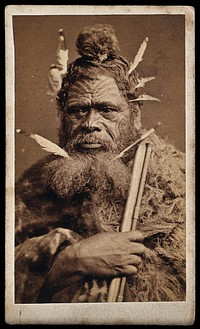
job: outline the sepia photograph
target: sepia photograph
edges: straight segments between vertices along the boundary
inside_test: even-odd
[[[5,7],[6,60],[6,246],[5,321],[10,324],[89,324],[128,325],[132,324],[191,325],[195,317],[195,182],[195,148],[194,25],[194,7],[183,6],[90,6],[13,5]]]

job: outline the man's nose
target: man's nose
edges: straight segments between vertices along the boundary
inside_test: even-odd
[[[97,131],[101,131],[101,121],[100,119],[101,115],[95,109],[91,109],[87,117],[82,125],[82,129],[88,132]]]

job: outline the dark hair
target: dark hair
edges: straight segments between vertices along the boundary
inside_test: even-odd
[[[119,48],[117,39],[113,27],[110,25],[104,25],[98,24],[91,27],[86,27],[78,36],[76,41],[77,51],[81,56],[69,65],[67,73],[63,79],[61,88],[57,95],[57,103],[59,111],[63,111],[67,97],[69,86],[79,80],[93,78],[99,73],[113,78],[122,94],[127,101],[138,97],[135,87],[138,81],[136,72],[134,71],[129,75],[129,65],[128,61],[117,53]],[[134,109],[139,106],[134,103],[130,103],[130,107]]]
[[[72,63],[69,66],[67,74],[65,75],[63,79],[61,88],[57,95],[57,101],[59,110],[62,110],[64,108],[69,86],[75,83],[76,81],[84,79],[90,79],[95,77],[99,73],[110,76],[110,77],[114,78],[119,89],[127,100],[137,98],[137,93],[134,87],[137,83],[137,77],[135,73],[131,75],[131,79],[128,78],[128,69],[129,67],[127,61],[123,57],[119,56],[111,60],[105,61],[102,63],[98,63],[81,57],[77,59]]]

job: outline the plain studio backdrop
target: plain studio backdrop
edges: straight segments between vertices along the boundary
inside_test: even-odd
[[[152,128],[159,121],[163,124],[157,132],[162,138],[166,138],[181,151],[185,151],[185,34],[184,15],[102,15],[98,16],[78,15],[74,16],[15,16],[13,22],[15,62],[15,130],[19,128],[30,132],[39,134],[53,142],[58,143],[57,137],[59,122],[55,101],[47,93],[47,75],[51,64],[55,63],[58,40],[58,31],[61,27],[65,33],[69,55],[69,63],[79,56],[76,51],[75,43],[78,33],[86,26],[99,23],[113,25],[120,45],[120,54],[130,62],[133,60],[143,40],[148,36],[149,40],[142,62],[136,68],[141,77],[155,76],[157,78],[147,83],[144,92],[161,100],[160,102],[152,101],[144,102],[142,109],[142,126],[148,129]],[[15,175],[17,180],[24,170],[48,153],[44,151],[32,140],[16,134]]]

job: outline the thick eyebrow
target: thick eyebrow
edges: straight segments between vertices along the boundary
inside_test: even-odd
[[[66,111],[68,111],[79,108],[84,109],[89,109],[90,107],[90,105],[89,104],[77,103],[79,102],[75,103],[71,105],[70,104],[66,106]]]
[[[115,111],[119,111],[119,106],[118,106],[112,102],[108,101],[102,101],[104,102],[98,101],[100,102],[95,102],[95,104],[88,104],[81,102],[75,102],[70,105],[70,104],[66,107],[66,111],[69,112],[74,109],[80,108],[85,110],[89,110],[92,106],[98,110],[101,110],[101,108],[106,107],[110,107],[114,109]]]
[[[116,110],[117,111],[119,111],[119,106],[116,106],[118,105],[111,103],[113,102],[105,101],[107,102],[103,101],[105,102],[97,102],[95,105],[96,108],[100,108],[101,109],[103,107],[110,107]]]

